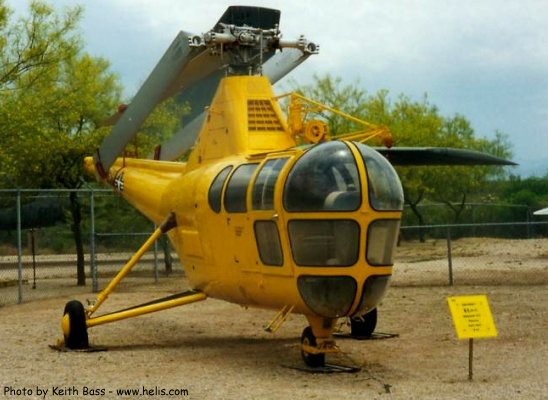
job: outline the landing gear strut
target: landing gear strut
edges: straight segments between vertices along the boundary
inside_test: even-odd
[[[306,348],[317,348],[317,341],[314,335],[310,326],[307,326],[303,331],[301,338],[301,355],[303,360],[306,365],[313,368],[322,367],[325,365],[325,353],[315,353],[307,351]]]
[[[62,321],[62,327],[65,346],[70,349],[89,349],[89,343],[87,329],[99,325],[142,315],[204,300],[208,297],[202,292],[192,290],[169,296],[122,310],[95,317],[91,317],[122,280],[131,270],[150,246],[164,233],[176,226],[175,214],[171,213],[161,226],[155,230],[152,234],[111,281],[97,296],[95,303],[86,309],[80,301],[72,300],[66,304]]]

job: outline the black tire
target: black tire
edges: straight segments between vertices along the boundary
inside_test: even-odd
[[[373,333],[376,327],[377,323],[377,309],[376,308],[356,319],[351,317],[351,335],[357,337],[370,337]]]
[[[325,353],[314,354],[306,352],[301,349],[301,355],[304,362],[308,367],[316,368],[325,366]],[[306,344],[313,347],[317,345],[316,337],[314,335],[310,326],[307,326],[303,331],[301,338],[301,344]]]
[[[72,300],[66,304],[64,311],[64,316],[68,314],[69,320],[69,330],[68,337],[65,333],[64,336],[65,344],[67,348],[75,350],[89,348],[89,343],[86,322],[86,316],[84,307],[82,303],[76,300]]]

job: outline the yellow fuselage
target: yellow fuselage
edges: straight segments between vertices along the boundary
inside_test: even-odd
[[[110,169],[111,182],[123,182],[122,195],[146,216],[158,224],[172,211],[176,214],[177,226],[169,232],[170,239],[181,260],[191,287],[213,297],[245,305],[279,309],[287,305],[294,306],[294,312],[331,319],[368,311],[380,301],[392,272],[391,259],[395,230],[402,215],[398,207],[373,206],[371,198],[379,188],[370,187],[363,146],[344,142],[330,142],[307,149],[296,147],[295,139],[288,132],[287,125],[266,78],[246,76],[224,78],[210,107],[195,147],[186,163],[130,159],[119,159]],[[320,185],[314,182],[302,182],[313,177],[314,163],[321,164],[333,154],[342,156],[343,173],[337,172],[337,166],[329,166],[317,174],[329,175],[339,187],[324,197],[320,206],[314,206],[305,197],[295,202],[291,195],[304,196],[308,194],[307,184]],[[321,277],[333,278],[342,277],[347,285],[340,291]],[[366,285],[366,281],[373,276],[381,276],[381,285]],[[352,198],[341,205],[336,202],[336,196]],[[334,309],[323,307],[331,301],[340,302]],[[93,170],[92,161],[87,159],[88,170]],[[309,152],[317,155],[317,159],[306,157]],[[372,221],[382,221],[373,230]],[[351,296],[345,300],[338,301],[337,297]]]

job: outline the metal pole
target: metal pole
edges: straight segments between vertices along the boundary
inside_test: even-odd
[[[95,225],[94,202],[94,193],[93,188],[90,192],[90,265],[92,281],[92,292],[96,293],[98,291],[97,270],[96,260],[95,253]]]
[[[449,285],[453,287],[453,271],[452,260],[451,241],[451,237],[450,228],[448,225],[447,230],[447,247],[448,261],[449,281]]]
[[[532,237],[531,230],[531,223],[530,225],[531,219],[531,210],[528,206],[526,212],[526,218],[527,224],[526,228],[527,234],[527,239],[529,239]]]
[[[472,381],[473,379],[473,338],[470,338],[469,341],[469,381]]]
[[[472,236],[475,237],[476,237],[476,233],[477,233],[476,229],[475,218],[475,210],[474,205],[471,205],[471,209],[472,223],[473,227],[472,228]]]
[[[18,302],[19,304],[23,302],[23,276],[22,253],[22,236],[21,227],[21,194],[20,190],[17,190],[16,202],[17,224],[17,238],[18,260]]]
[[[35,229],[30,229],[31,243],[32,258],[33,270],[33,284],[32,289],[36,289],[36,260],[35,253],[36,255],[35,242]]]
[[[153,250],[154,248],[154,275],[155,283],[158,283],[159,278],[158,273],[158,241],[156,241],[155,240]],[[158,229],[157,228],[156,224],[154,224],[154,230]]]

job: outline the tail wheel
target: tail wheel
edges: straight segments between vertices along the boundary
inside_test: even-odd
[[[64,311],[62,325],[66,347],[70,349],[85,349],[89,347],[88,335],[87,331],[85,310],[83,304],[75,299],[66,304]]]
[[[377,308],[376,308],[356,319],[351,317],[351,335],[358,337],[368,337],[372,335],[376,327],[377,323]]]
[[[301,349],[302,358],[305,364],[310,367],[316,368],[325,366],[325,353],[319,353],[317,354],[309,353]],[[316,337],[314,335],[310,326],[307,326],[303,331],[301,338],[301,344],[307,345],[313,347],[317,345]]]

